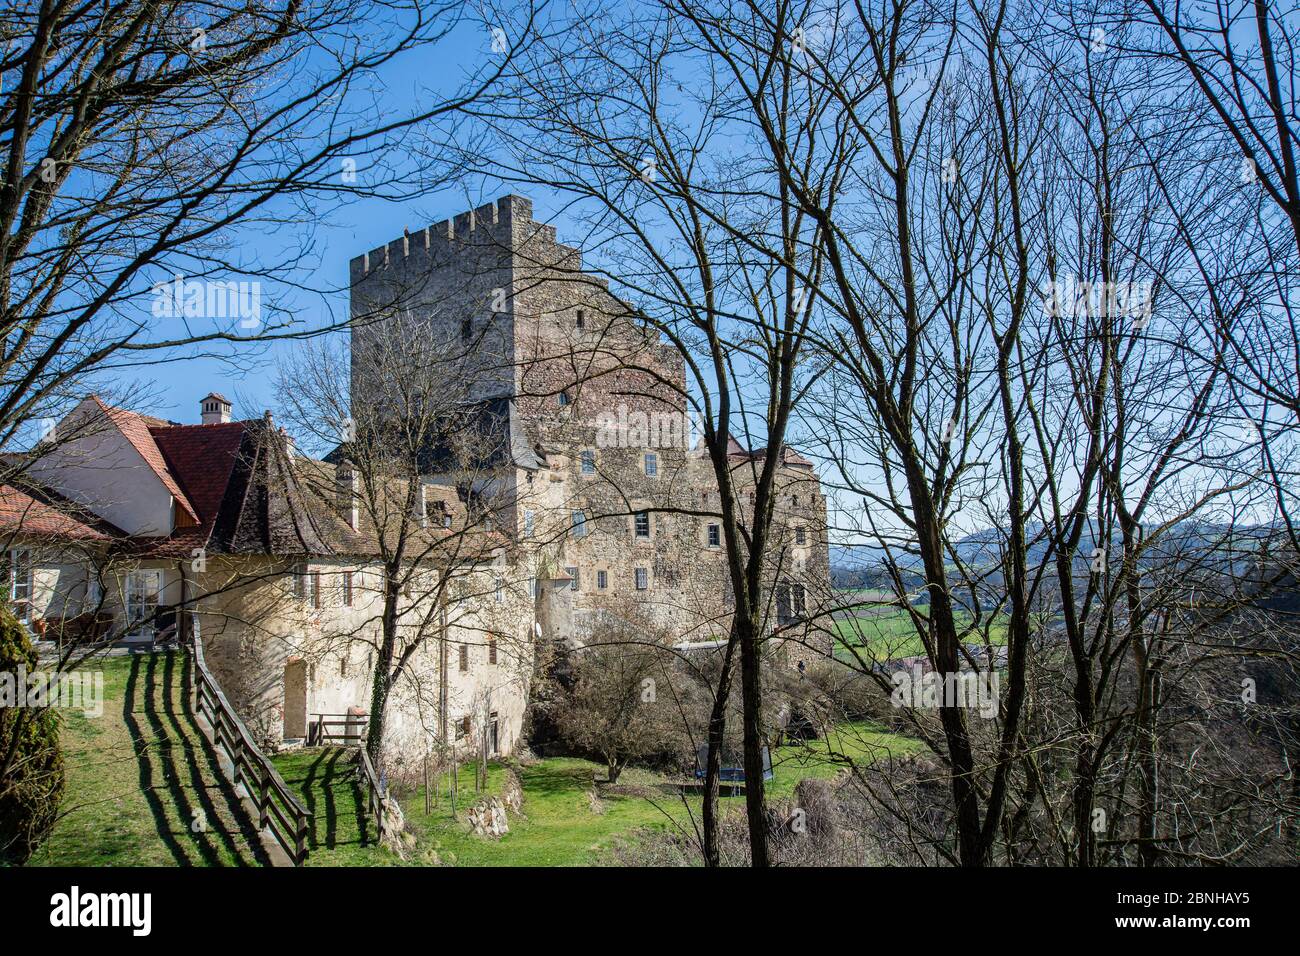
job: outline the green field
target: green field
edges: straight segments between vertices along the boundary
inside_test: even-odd
[[[853,660],[852,654],[847,648],[857,648],[865,655],[880,661],[917,656],[924,653],[924,646],[909,612],[901,609],[876,612],[863,610],[856,616],[839,617],[831,623],[831,629],[837,641],[836,655],[845,660]],[[985,616],[978,627],[973,629],[965,638],[965,643],[982,644],[987,638],[992,645],[1003,645],[1006,640],[1006,624],[1003,618]],[[971,613],[962,611],[954,615],[960,628],[970,627],[973,619]]]
[[[61,739],[68,783],[54,831],[28,864],[41,866],[264,865],[267,861],[258,841],[238,807],[237,800],[200,738],[185,687],[189,658],[177,652],[94,659],[81,669],[104,672],[104,713],[97,718],[63,710]]]

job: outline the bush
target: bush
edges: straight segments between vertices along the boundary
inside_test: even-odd
[[[25,688],[17,686],[20,665],[29,674],[36,670],[38,659],[27,632],[7,608],[0,607],[0,681],[4,682],[0,687],[0,865],[19,865],[26,862],[45,839],[53,826],[65,785],[64,767],[58,741],[58,719],[54,710],[23,708],[5,705],[22,702]],[[20,723],[21,727],[15,740],[14,733]]]

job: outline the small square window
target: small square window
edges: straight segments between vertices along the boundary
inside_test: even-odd
[[[650,517],[648,511],[640,511],[635,514],[635,536],[638,538],[650,538]]]
[[[639,590],[644,590],[648,588],[648,569],[641,567],[635,568],[635,587]]]
[[[597,590],[606,590],[608,585],[607,573],[605,570],[597,570]]]
[[[719,524],[714,523],[707,526],[707,543],[710,548],[716,548],[720,547],[721,539],[720,528]]]
[[[653,453],[647,453],[644,457],[644,474],[651,477],[657,476],[657,454]]]
[[[561,391],[557,396],[557,401],[560,406],[566,406],[570,404],[570,398],[567,392]]]
[[[581,454],[581,473],[584,475],[594,475],[596,472],[596,463],[595,452],[591,450],[584,450]]]

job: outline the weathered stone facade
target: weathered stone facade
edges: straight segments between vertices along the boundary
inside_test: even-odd
[[[583,272],[580,251],[557,241],[554,227],[533,220],[531,201],[513,195],[418,231],[351,261],[354,342],[396,310],[423,317],[426,331],[475,381],[476,398],[509,400],[511,434],[522,435],[531,454],[514,469],[509,522],[532,559],[538,591],[567,590],[571,611],[552,601],[554,620],[539,620],[547,637],[580,641],[595,612],[613,594],[645,601],[675,641],[706,641],[726,636],[733,604],[721,540],[719,491],[711,461],[693,446],[687,423],[687,387],[683,358],[598,278]],[[810,592],[827,589],[829,578],[825,499],[812,464],[787,450],[777,480],[778,534],[772,544],[774,627],[799,616]],[[730,460],[743,514],[754,482],[755,455],[736,443]],[[353,396],[369,391],[354,367]]]

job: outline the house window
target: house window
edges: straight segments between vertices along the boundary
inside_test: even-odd
[[[585,450],[581,452],[581,474],[586,475],[594,475],[596,472],[596,463],[595,452],[592,450]]]
[[[799,582],[792,585],[792,608],[794,615],[798,618],[802,618],[805,612],[805,586]]]
[[[597,579],[597,590],[606,590],[608,585],[607,578],[607,572],[604,570],[598,570],[596,575]]]
[[[526,537],[533,537],[535,526],[535,515],[533,510],[524,510],[524,533]]]
[[[458,722],[458,739],[466,739],[470,737],[472,726],[472,716],[466,715]]]
[[[466,318],[461,322],[461,338],[463,342],[470,342],[473,337],[473,326],[472,319]]]
[[[10,549],[9,554],[9,571],[10,597],[13,611],[19,621],[25,624],[30,623],[32,590],[33,590],[30,550],[24,549]]]
[[[535,599],[538,595],[537,577],[533,577],[529,579],[528,591],[530,598]]]
[[[635,587],[639,590],[644,590],[648,588],[648,569],[643,567],[637,567],[634,572],[635,576]]]
[[[313,609],[317,609],[321,608],[321,577],[319,571],[312,571],[309,577],[309,589],[310,605]]]
[[[565,573],[570,577],[570,590],[579,590],[579,569],[576,567],[565,567]]]
[[[581,330],[585,328],[585,316],[583,310],[580,309],[576,311],[575,325],[576,329]]]
[[[719,548],[721,543],[720,524],[712,523],[707,526],[707,545],[711,548]]]
[[[646,453],[644,457],[644,472],[646,476],[653,477],[657,476],[657,454],[653,453]]]
[[[498,575],[494,580],[494,598],[497,603],[504,603],[504,586],[502,577]]]
[[[86,602],[87,606],[93,608],[98,608],[103,600],[103,592],[98,570],[92,566],[87,571]]]
[[[576,510],[571,513],[572,523],[572,536],[575,538],[581,538],[585,536],[586,532],[586,517],[584,511]]]
[[[459,647],[459,671],[463,673],[468,671],[469,667],[469,648],[467,644],[461,644]]]
[[[348,607],[353,606],[353,573],[350,571],[344,571],[342,575],[342,598],[343,606]]]
[[[641,511],[636,513],[634,518],[635,524],[635,538],[650,538],[650,519],[648,511]]]
[[[126,592],[126,611],[128,636],[137,637],[152,636],[155,629],[159,607],[162,584],[162,572],[157,569],[147,569],[130,572],[127,577]]]
[[[494,665],[498,663],[498,658],[497,639],[495,635],[491,635],[488,639],[488,663]]]
[[[802,546],[806,544],[806,529],[801,526],[795,528],[795,545]]]
[[[300,601],[305,601],[308,593],[307,573],[307,569],[305,565],[299,564],[294,566],[292,573],[292,593],[294,598]]]

